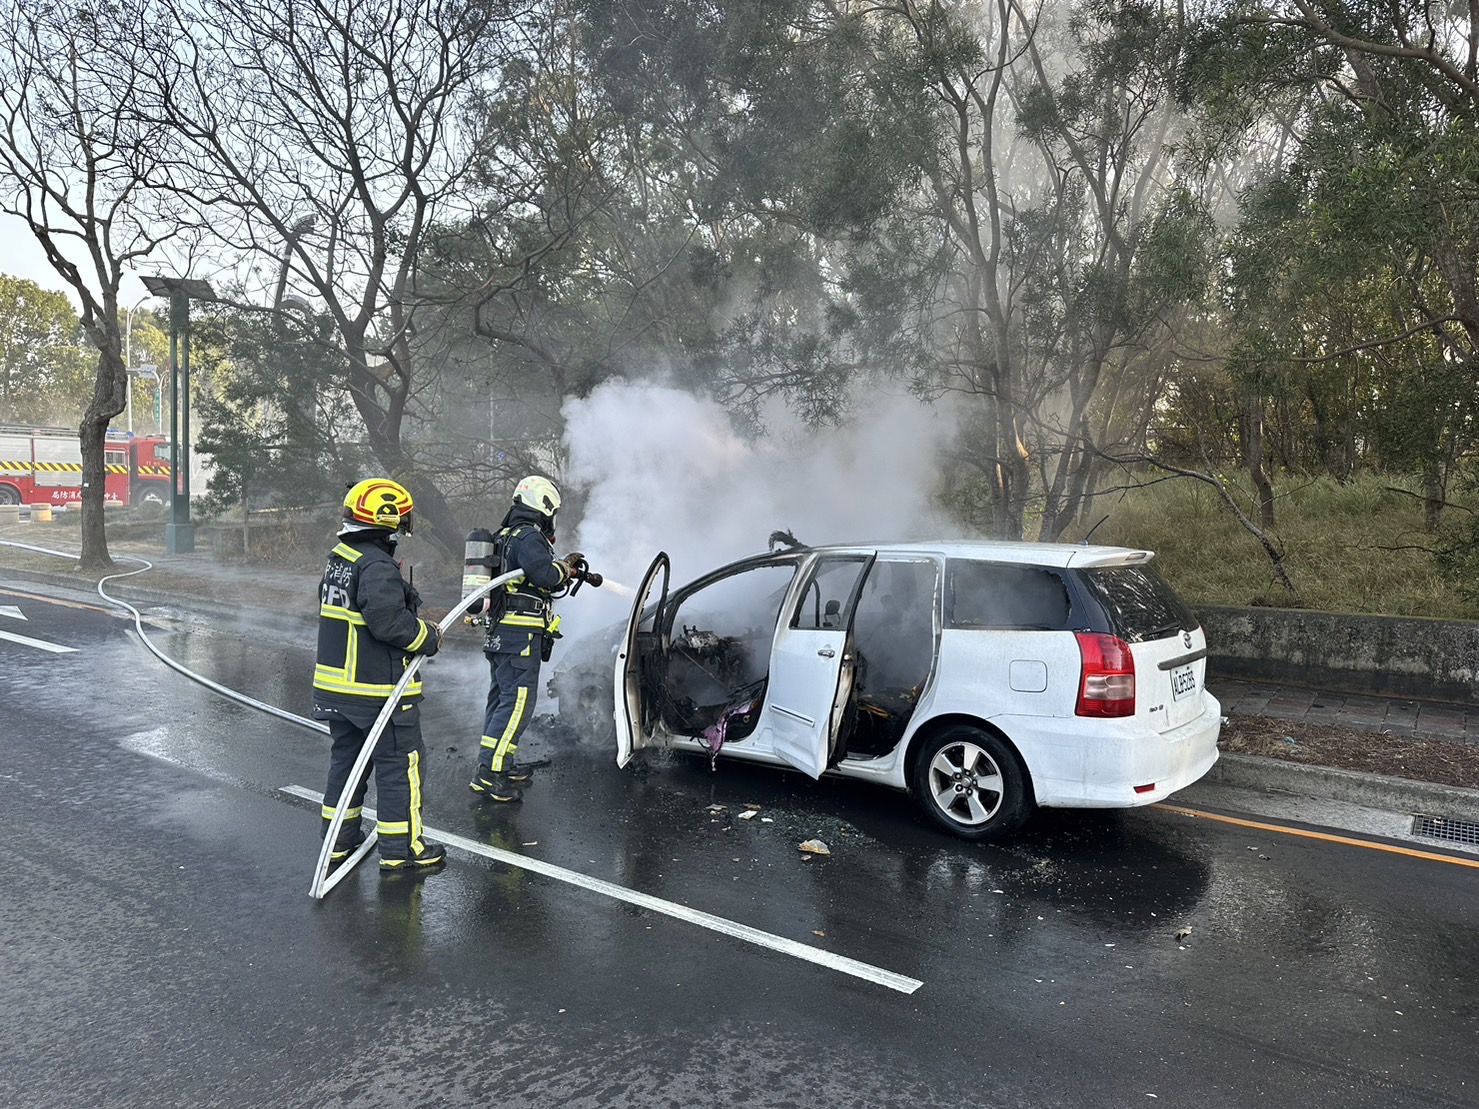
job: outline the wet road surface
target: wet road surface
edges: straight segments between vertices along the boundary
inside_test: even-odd
[[[9,1016],[0,1103],[33,1106],[231,1105],[838,1106],[1473,1106],[1479,1104],[1474,1052],[1479,1025],[1479,870],[1239,828],[1166,811],[1042,814],[1009,846],[978,848],[928,830],[904,796],[863,785],[657,755],[622,773],[609,752],[554,729],[528,739],[520,755],[551,757],[519,806],[481,806],[465,788],[476,754],[487,669],[472,639],[427,666],[427,824],[919,980],[917,991],[902,993],[524,870],[456,853],[443,875],[381,879],[371,860],[319,904],[306,896],[319,830],[315,808],[279,792],[287,784],[322,790],[327,739],[224,700],[159,665],[117,615],[42,602],[32,588],[0,591],[3,630],[78,650],[62,654],[0,639],[3,841],[13,886],[0,908],[0,1000]],[[215,680],[296,712],[309,706],[310,625],[191,624],[164,614],[152,633],[160,647]],[[803,856],[796,845],[814,836],[829,843],[829,858]]]

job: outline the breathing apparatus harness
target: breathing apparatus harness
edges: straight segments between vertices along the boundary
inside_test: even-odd
[[[536,597],[510,586],[468,606],[464,616],[464,623],[475,626],[486,626],[490,637],[504,616],[511,612],[519,615],[539,617],[547,635],[544,650],[546,657],[554,639],[559,637],[559,618],[553,615],[551,605],[553,600],[576,593],[587,582],[598,589],[604,582],[603,576],[591,570],[582,552],[573,552],[560,560],[568,569],[570,575],[560,588],[544,597]],[[462,593],[466,596],[496,576],[508,573],[508,549],[511,541],[522,528],[536,526],[532,523],[506,524],[495,534],[485,529],[478,529],[467,535]],[[551,530],[542,530],[547,540],[552,538]]]

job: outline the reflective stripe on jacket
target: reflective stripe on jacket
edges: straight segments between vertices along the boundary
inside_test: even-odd
[[[413,654],[434,655],[439,647],[433,626],[417,617],[421,597],[404,580],[396,563],[377,538],[348,536],[331,551],[321,580],[318,646],[313,685],[315,704],[321,707],[362,706],[372,699],[382,701],[391,695]],[[415,702],[423,690],[419,678],[408,684],[402,703]]]
[[[522,580],[506,585],[503,611],[496,625],[489,629],[484,651],[529,655],[533,652],[532,640],[554,630],[558,622],[551,609],[552,594],[569,581],[568,567],[555,560],[553,547],[540,528],[540,516],[532,510],[516,505],[498,535],[503,554],[499,574],[521,569],[525,575]]]

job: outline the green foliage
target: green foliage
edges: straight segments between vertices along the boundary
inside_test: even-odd
[[[341,356],[331,344],[328,325],[320,320],[306,331],[297,321],[266,313],[226,309],[193,323],[192,375],[206,385],[198,392],[196,450],[210,460],[211,472],[206,491],[207,509],[214,512],[247,500],[252,507],[303,508],[341,498],[347,477],[374,465],[369,450],[352,430],[356,424],[335,418],[350,411],[334,384],[342,375]]]
[[[97,360],[96,354],[85,345],[77,314],[65,295],[43,289],[34,282],[0,274],[0,422],[76,427],[88,403]]]

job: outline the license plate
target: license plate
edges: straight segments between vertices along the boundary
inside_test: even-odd
[[[1197,681],[1194,666],[1189,664],[1171,671],[1171,681],[1173,697],[1173,701],[1180,701],[1196,693],[1197,689]]]

